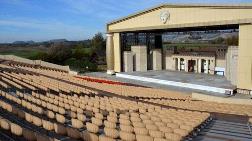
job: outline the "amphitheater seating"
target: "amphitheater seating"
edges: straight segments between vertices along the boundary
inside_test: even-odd
[[[125,140],[126,141],[150,141],[155,141],[172,140],[176,141],[190,138],[211,119],[209,112],[229,113],[241,115],[251,115],[252,108],[250,106],[226,104],[219,104],[210,102],[192,101],[190,96],[175,92],[141,87],[91,82],[76,78],[63,72],[42,68],[20,65],[0,65],[0,69],[4,70],[0,75],[0,85],[1,89],[0,100],[0,108],[5,114],[0,114],[0,125],[1,129],[6,130],[16,136],[21,136],[29,140],[45,140],[65,138],[72,140],[103,141]],[[17,118],[17,120],[10,120],[6,117],[10,115]],[[20,124],[18,120],[22,121],[26,124]],[[10,91],[10,88],[15,89],[15,91]],[[41,133],[33,131],[41,131],[45,131]],[[28,127],[35,127],[33,130]]]

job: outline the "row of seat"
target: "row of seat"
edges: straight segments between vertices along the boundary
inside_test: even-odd
[[[94,118],[91,121],[97,124],[97,123],[100,123],[101,124],[101,122],[97,121],[97,119],[95,119]],[[82,126],[80,126],[81,124],[75,124],[75,126],[74,127],[82,127]],[[78,120],[74,120],[72,119],[73,122],[72,123],[76,122],[76,123],[80,123],[80,122],[78,122]],[[150,128],[150,127],[155,129],[156,126],[146,126]],[[146,111],[141,110],[142,113],[146,113]],[[123,122],[123,120],[122,121],[123,124],[125,122],[125,123],[129,123],[129,122],[125,122],[125,121]],[[177,131],[176,129],[175,132],[178,132],[179,130]],[[168,125],[173,125],[173,124],[168,124]],[[92,129],[91,130],[93,132],[94,132]],[[184,133],[182,132],[183,134],[185,134],[185,132]],[[181,116],[181,117],[184,117],[184,116]],[[94,127],[95,129],[98,129]],[[172,134],[172,133],[169,133],[169,134]],[[52,97],[51,95],[50,97]],[[27,99],[29,99],[28,97]],[[108,119],[110,119],[109,117]],[[152,132],[150,134],[152,134]],[[160,134],[160,131],[159,134]],[[24,96],[25,97],[25,96]],[[31,107],[32,107],[32,106]],[[150,110],[151,111],[151,110]],[[97,114],[96,115],[97,115]],[[156,114],[155,114],[156,115]],[[99,116],[98,116],[99,117]],[[113,119],[113,118],[112,118]],[[190,119],[190,118],[189,118]],[[120,120],[119,120],[120,121]],[[95,121],[96,121],[96,122]],[[93,124],[93,123],[92,123]],[[87,124],[88,125],[88,124]],[[98,126],[98,125],[97,125]],[[92,126],[91,126],[92,127]],[[176,126],[175,126],[176,127]],[[168,134],[168,133],[167,133]],[[176,134],[175,134],[176,135]],[[161,136],[162,136],[162,135]],[[183,136],[184,136],[184,135]]]
[[[34,72],[34,74],[29,73],[5,72],[1,76],[27,89],[31,90],[31,93],[26,93],[17,89],[15,93],[10,93],[4,89],[1,92],[1,107],[9,113],[14,115],[37,127],[53,133],[74,139],[80,139],[94,141],[104,141],[121,140],[132,141],[136,140],[140,141],[145,140],[155,141],[172,140],[182,140],[192,136],[204,123],[210,119],[210,114],[205,112],[197,112],[186,110],[179,110],[171,108],[167,108],[151,104],[141,101],[135,101],[128,98],[131,94],[123,97],[112,97],[108,95],[104,95],[100,92],[96,94],[94,89],[110,91],[106,89],[115,87],[108,87],[103,85],[99,85],[93,82],[86,82],[73,77],[67,74],[48,70],[42,70],[25,66],[14,66],[19,68]],[[166,95],[162,94],[163,90],[144,89],[139,87],[136,92],[141,93],[145,90],[152,91],[147,93],[152,98],[176,99],[187,100],[189,97],[177,96],[171,93]],[[25,86],[27,84],[36,88],[45,87],[41,90],[52,90],[59,89],[63,91],[49,92],[42,93]],[[18,88],[14,85],[3,80],[3,85],[9,85],[7,87]],[[161,94],[155,95],[151,94],[153,91]],[[75,89],[82,89],[81,94]],[[127,86],[124,90],[132,88]],[[114,93],[121,96],[123,94]],[[132,94],[137,95],[131,91]]]
[[[121,134],[120,138],[124,138],[123,134],[122,133],[127,132],[124,134],[127,134],[131,136],[131,138],[135,138],[132,136],[137,136],[132,133],[133,131],[138,134],[147,136],[149,134],[149,138],[153,137],[162,138],[165,134],[166,138],[169,138],[168,135],[176,138],[179,139],[187,135],[194,126],[198,126],[191,124],[194,122],[186,122],[175,120],[176,119],[178,119],[178,117],[174,118],[174,122],[175,123],[171,122],[173,120],[164,120],[164,123],[161,122],[161,118],[156,117],[156,118],[152,117],[158,113],[153,114],[153,116],[150,112],[149,115],[143,115],[145,114],[140,115],[136,113],[130,113],[131,116],[130,116],[126,114],[120,114],[118,121],[117,117],[116,113],[110,113],[108,116],[106,121],[104,121],[105,126],[104,131],[105,135],[109,137],[118,137],[115,135],[110,135],[111,133],[107,131],[109,131],[119,133],[119,131],[122,135]],[[95,117],[92,117],[91,122],[92,123],[88,122],[85,124],[86,125],[87,131],[98,134],[96,133],[99,131],[99,127],[102,127],[103,122],[102,121],[103,117],[104,118],[102,114],[96,113],[95,112]],[[83,128],[84,124],[79,120],[75,119],[72,118],[71,120],[73,128]],[[36,119],[34,124],[41,126],[43,122],[39,122],[39,119],[35,118]],[[192,115],[192,117],[184,118],[184,121],[190,121],[190,119],[195,118],[195,115]],[[119,123],[120,130],[113,129],[113,127],[116,128],[117,120],[120,124]],[[175,114],[176,115],[180,115],[175,113],[171,111],[169,113],[169,118],[170,117]],[[25,116],[28,121],[33,120],[31,119],[35,117]],[[188,123],[184,125],[175,124],[176,123]],[[130,140],[127,135],[124,139],[129,140]],[[145,119],[142,123],[141,121],[140,123],[141,119]],[[186,113],[185,115],[190,115],[190,113]],[[163,127],[161,128],[158,131],[158,127]],[[181,115],[181,120],[184,115]],[[131,122],[134,123],[132,127]],[[50,130],[52,128],[53,128],[51,124]],[[165,126],[161,126],[163,125],[167,125],[167,127]],[[133,126],[137,126],[134,129]],[[159,110],[161,111],[159,112],[163,111],[165,110]],[[73,136],[71,137],[75,137],[77,136]],[[141,111],[144,113],[146,112]],[[171,129],[176,128],[173,130]]]
[[[148,102],[160,104],[168,106],[170,106],[184,109],[201,111],[212,112],[225,113],[239,115],[247,116],[252,117],[252,106],[248,105],[227,104],[212,102],[196,101],[188,100],[184,101],[176,100],[156,99],[140,99],[147,102]]]
[[[25,67],[21,67],[24,69],[26,69],[32,71],[37,72],[57,78],[61,78],[63,80],[69,81],[73,83],[75,83],[86,86],[101,90],[102,90],[120,95],[126,96],[137,97],[141,97],[162,98],[182,99],[188,99],[192,98],[188,95],[181,94],[180,92],[163,90],[159,89],[150,88],[146,88],[134,86],[119,85],[115,85],[103,83],[100,83],[92,82],[77,78],[68,74],[64,73],[58,73],[54,71],[53,72],[49,72],[44,70],[37,70],[33,68]]]

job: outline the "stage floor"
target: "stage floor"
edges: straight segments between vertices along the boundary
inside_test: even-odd
[[[124,73],[126,72],[118,73],[116,75],[117,77],[130,79],[134,80],[143,81],[154,83],[157,83],[170,86],[174,86],[192,89],[213,92],[221,93],[225,93],[225,91],[232,91],[237,88],[229,82],[224,76],[213,75],[205,74],[192,73],[184,72],[170,71],[165,70],[161,71],[154,71],[140,72],[136,72]]]
[[[225,88],[229,89],[233,89],[235,88],[224,76],[212,75],[205,74],[191,73],[184,72],[170,71],[165,70],[163,71],[156,71],[140,72],[136,72],[126,73],[124,72],[119,74],[125,74],[137,76],[153,78],[156,79],[173,81],[186,83],[190,83],[194,84],[210,86],[215,87]]]

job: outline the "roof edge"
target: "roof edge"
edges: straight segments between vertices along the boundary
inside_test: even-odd
[[[158,9],[165,7],[182,8],[191,7],[189,8],[196,7],[207,7],[212,8],[216,7],[225,8],[241,8],[252,9],[252,3],[241,3],[225,4],[209,4],[195,3],[185,4],[167,3],[164,3],[157,5],[135,13],[131,14],[127,16],[122,17],[107,23],[107,29],[109,25],[117,23],[122,21],[125,20],[138,16],[150,11]]]

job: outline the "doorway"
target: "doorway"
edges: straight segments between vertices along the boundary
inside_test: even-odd
[[[194,67],[195,68],[196,61],[194,60],[188,60],[188,72],[194,72],[195,71]]]

